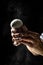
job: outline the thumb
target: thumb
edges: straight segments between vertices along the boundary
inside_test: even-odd
[[[24,32],[28,32],[28,28],[24,25],[23,27],[22,25],[22,28]]]

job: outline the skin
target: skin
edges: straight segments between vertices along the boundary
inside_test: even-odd
[[[17,29],[12,27],[11,29],[11,33],[12,39],[14,45],[17,46],[21,44],[24,44],[31,53],[36,56],[36,55],[40,55],[43,56],[43,40],[40,40],[40,34],[35,32],[29,31],[27,27],[24,25],[22,27]]]

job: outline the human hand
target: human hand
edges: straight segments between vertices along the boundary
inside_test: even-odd
[[[39,34],[35,32],[29,31],[26,26],[22,26],[21,28],[17,29],[11,28],[11,32],[12,40],[13,41],[15,46],[17,46],[21,44],[24,44],[30,52],[34,55],[42,55],[43,57],[43,48],[42,44],[43,44],[40,39],[40,34]]]

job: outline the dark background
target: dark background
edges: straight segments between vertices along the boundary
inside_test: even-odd
[[[2,65],[3,63],[3,65],[10,62],[9,56],[11,58],[12,55],[16,53],[17,49],[17,47],[13,46],[11,39],[10,32],[10,25],[9,27],[11,20],[10,22],[10,17],[9,19],[10,14],[8,12],[8,4],[10,0],[9,1],[7,0],[1,0],[0,3],[0,61],[1,59],[0,65]],[[41,1],[41,3],[35,2],[33,3],[32,1],[31,4],[30,3],[32,10],[31,14],[32,12],[32,20],[31,24],[29,23],[30,26],[32,31],[35,31],[41,34],[43,31],[43,6]],[[7,15],[9,14],[9,16]]]

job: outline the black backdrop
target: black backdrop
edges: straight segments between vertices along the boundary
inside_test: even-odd
[[[8,14],[8,10],[7,12],[8,8],[7,10],[8,6],[8,4],[10,0],[9,1],[7,0],[1,0],[0,3],[0,58],[1,60],[0,65],[5,64],[10,62],[9,57],[13,55],[11,54],[15,54],[17,49],[15,46],[13,46],[11,39],[10,32],[10,28],[9,23],[10,25]],[[43,11],[41,7],[42,7],[42,4],[40,7],[40,4],[38,2],[37,4],[33,3],[31,4],[32,6],[32,15],[33,15],[32,19],[33,23],[29,24],[31,25],[31,30],[35,31],[39,33],[43,32]]]

